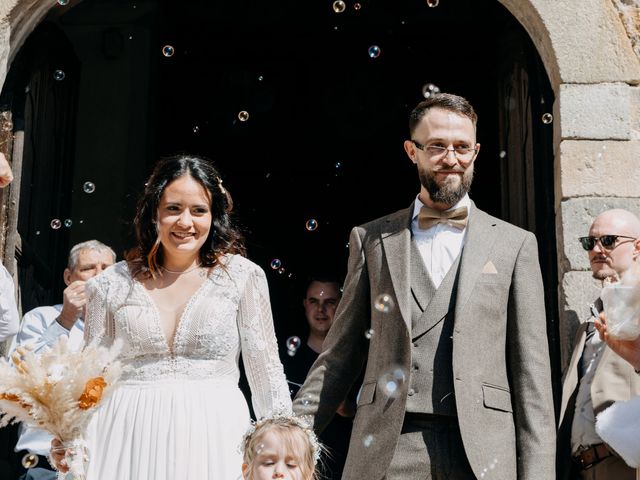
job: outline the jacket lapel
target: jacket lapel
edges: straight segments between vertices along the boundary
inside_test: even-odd
[[[462,311],[470,296],[483,268],[487,262],[489,253],[491,250],[496,239],[497,233],[496,223],[485,213],[477,208],[472,201],[471,206],[467,229],[468,227],[467,235],[462,253],[460,269],[460,273],[456,304],[456,319],[459,319]]]
[[[413,209],[413,202],[409,209],[401,211],[386,220],[387,225],[383,227],[381,234],[383,247],[383,254],[386,259],[389,268],[392,286],[394,290],[398,304],[398,308],[409,332],[411,331],[410,277],[409,279],[411,253],[410,249],[411,233],[410,226]]]

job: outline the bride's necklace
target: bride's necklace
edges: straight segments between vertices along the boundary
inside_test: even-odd
[[[179,271],[171,270],[163,266],[160,268],[165,271],[169,273],[180,275],[186,274],[198,269],[202,267],[202,266],[201,262],[195,266],[183,271]]]

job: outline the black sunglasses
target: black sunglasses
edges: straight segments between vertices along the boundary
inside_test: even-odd
[[[583,248],[587,251],[591,251],[595,246],[598,241],[600,241],[601,246],[606,249],[612,249],[616,244],[618,238],[625,238],[631,240],[636,240],[636,238],[627,236],[619,235],[602,235],[604,236],[596,237],[592,236],[580,237],[579,240]]]

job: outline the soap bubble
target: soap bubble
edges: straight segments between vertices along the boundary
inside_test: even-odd
[[[422,94],[424,98],[429,98],[434,95],[438,93],[440,93],[440,88],[434,84],[432,83],[427,83],[423,85],[422,90]]]
[[[387,313],[391,311],[394,307],[394,303],[393,298],[388,294],[384,293],[377,296],[374,303],[374,306],[376,310],[383,313]]]
[[[550,113],[546,113],[542,115],[542,121],[544,124],[548,124],[552,123],[553,119],[553,115]]]
[[[56,230],[61,228],[62,224],[61,220],[60,220],[56,218],[51,221],[50,225],[52,229]]]
[[[363,442],[364,447],[367,448],[371,446],[374,442],[375,440],[373,435],[369,434],[364,437]]]
[[[346,7],[346,5],[344,1],[338,0],[336,1],[334,1],[332,6],[335,13],[341,13],[345,11]]]
[[[309,219],[306,223],[305,225],[307,230],[310,231],[314,231],[316,230],[318,226],[318,222],[314,219]]]
[[[200,127],[196,125],[192,129],[193,133],[195,134],[199,133],[200,129]]]
[[[162,49],[162,55],[168,58],[173,56],[175,52],[175,50],[173,46],[169,45],[165,45]]]
[[[338,169],[340,169],[342,165],[341,166],[341,162],[336,162],[335,164],[335,168]]]
[[[275,270],[279,269],[281,266],[282,265],[281,260],[276,258],[277,259],[273,259],[270,264],[271,268]]]
[[[22,457],[21,463],[24,468],[28,469],[36,467],[38,464],[39,460],[38,456],[34,454],[28,453]]]
[[[94,192],[96,187],[95,188],[95,184],[92,182],[88,181],[83,184],[83,191],[88,194],[90,194]]]
[[[301,403],[306,406],[310,404],[311,402],[311,398],[309,394],[305,394],[301,399]]]
[[[394,398],[399,395],[406,378],[404,370],[400,367],[397,366],[392,368],[381,376],[378,381],[379,388],[389,397]]]
[[[373,337],[374,333],[375,333],[373,329],[369,329],[365,331],[365,338],[369,340]]]
[[[361,8],[361,4],[359,3],[355,3],[353,6],[354,10],[359,11]]]
[[[369,57],[374,59],[379,57],[381,53],[381,51],[380,47],[376,45],[373,45],[369,47],[368,52]]]
[[[67,218],[67,219],[64,220],[64,225],[66,228],[70,228],[71,227],[73,223],[72,220]]]
[[[238,119],[242,122],[246,122],[249,118],[249,114],[248,112],[243,110],[238,113]]]
[[[286,344],[287,349],[288,353],[290,356],[294,356],[297,351],[300,347],[302,342],[300,338],[296,336],[292,336],[287,339]]]
[[[501,159],[506,157],[507,154],[506,151],[502,150],[501,152],[500,150],[499,156]]]
[[[68,4],[69,0],[57,0],[57,3],[62,6],[64,6]]]
[[[64,71],[59,69],[57,69],[56,71],[55,69],[53,76],[56,81],[61,81],[65,79],[66,75]]]
[[[438,6],[439,4],[439,0],[428,0],[426,1],[427,5],[431,8],[434,8]]]
[[[278,273],[280,274],[284,274],[285,273],[285,269],[286,268],[282,267],[278,269]]]

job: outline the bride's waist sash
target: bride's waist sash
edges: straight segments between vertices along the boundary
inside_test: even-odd
[[[125,368],[121,378],[121,382],[150,382],[176,380],[206,380],[214,382],[237,385],[240,377],[236,363],[224,362],[218,359],[199,359],[177,356],[146,356],[122,359]]]

